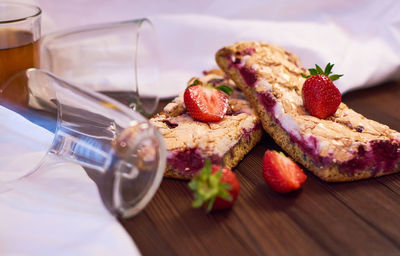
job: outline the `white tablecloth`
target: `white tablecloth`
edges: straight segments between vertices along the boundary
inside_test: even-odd
[[[141,255],[127,233],[117,220],[106,210],[101,201],[95,184],[80,166],[70,163],[64,163],[41,169],[15,183],[6,182],[27,173],[39,163],[52,141],[53,134],[44,129],[33,124],[24,118],[13,112],[0,106],[0,119],[2,123],[0,127],[0,192],[0,218],[1,222],[0,235],[0,255],[122,255]]]

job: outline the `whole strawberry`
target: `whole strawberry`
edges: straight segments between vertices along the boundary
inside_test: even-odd
[[[299,189],[305,181],[306,181],[307,177],[299,166],[293,161],[282,153],[277,152],[272,150],[267,150],[264,156],[262,169],[263,171],[263,176],[267,184],[275,191],[281,193],[288,193],[295,190]]]
[[[328,63],[324,71],[317,64],[315,69],[309,69],[310,75],[308,76],[302,74],[303,78],[307,78],[303,85],[302,92],[303,103],[306,110],[312,115],[321,119],[323,119],[334,114],[341,102],[341,93],[333,83],[336,80],[342,76],[336,74],[330,75],[334,64]]]
[[[184,101],[186,109],[189,115],[194,119],[199,121],[208,122],[213,122],[220,121],[224,117],[227,112],[229,104],[228,103],[228,97],[232,91],[230,87],[223,85],[214,88],[211,84],[203,85],[200,81],[196,79],[193,83],[188,86],[184,93]]]
[[[207,159],[204,167],[196,177],[188,184],[190,189],[194,191],[194,201],[192,206],[196,208],[201,207],[205,207],[207,212],[214,210],[220,210],[230,208],[236,200],[239,194],[240,189],[240,185],[234,173],[229,168],[222,168],[218,165],[211,165],[211,161]]]

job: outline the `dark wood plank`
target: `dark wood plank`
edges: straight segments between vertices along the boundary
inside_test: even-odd
[[[289,195],[279,195],[266,186],[261,174],[262,157],[266,149],[281,149],[267,136],[240,164],[236,169],[237,175],[241,185],[240,197],[232,210],[209,214],[190,208],[191,194],[185,182],[175,180],[165,179],[155,197],[145,210],[134,218],[121,221],[144,255],[283,255],[400,255],[400,219],[398,213],[400,209],[400,174],[350,183],[330,184],[322,181],[310,174],[302,190]],[[399,113],[400,107],[398,99],[400,91],[398,83],[389,83],[379,87],[356,91],[344,95],[343,101],[362,114],[400,130]]]
[[[155,199],[146,210],[147,214],[158,220],[157,229],[169,245],[173,245],[175,249],[167,248],[151,248],[148,240],[137,244],[144,254],[159,255],[166,251],[180,255],[251,255],[261,255],[273,251],[282,255],[301,249],[303,244],[313,244],[299,255],[305,255],[316,251],[322,256],[324,251],[314,242],[286,215],[277,214],[264,216],[266,212],[259,214],[254,214],[257,212],[241,209],[246,203],[242,200],[237,202],[235,210],[206,215],[203,211],[190,209],[191,196],[187,191],[178,200],[171,198],[174,192],[187,188],[180,183],[171,185],[174,181],[166,180]],[[123,221],[125,226],[132,225],[132,229],[127,228],[133,237],[140,236],[135,229],[136,219]],[[243,191],[240,197],[245,198],[252,195]],[[295,243],[283,243],[282,237]],[[164,206],[167,201],[169,206]]]
[[[381,183],[389,189],[395,193],[399,196],[400,196],[400,174],[392,174],[394,175],[390,175],[377,178],[377,181]]]
[[[330,184],[324,184],[327,189],[357,215],[361,219],[368,223],[373,228],[379,232],[393,243],[396,247],[400,249],[400,220],[399,216],[400,208],[400,196],[379,182],[373,179],[360,181],[350,183]],[[392,178],[399,179],[400,175],[393,175]]]
[[[287,214],[321,245],[329,251],[335,254],[342,254],[346,252],[353,255],[359,253],[359,247],[354,245],[362,244],[365,241],[372,241],[362,249],[366,249],[370,252],[379,252],[383,250],[389,251],[389,247],[392,253],[397,252],[397,249],[378,233],[362,220],[355,218],[354,213],[349,209],[343,206],[342,202],[331,196],[325,187],[326,183],[322,183],[319,179],[312,175],[308,175],[308,180],[303,189],[297,194],[284,196],[276,194],[265,185],[259,170],[254,173],[249,171],[249,166],[246,166],[245,173],[248,179],[258,179],[258,188],[263,191],[264,195],[268,197],[268,202],[273,204],[272,210],[278,211],[283,210]],[[260,154],[264,152],[266,148],[270,148],[267,142],[256,149],[262,147]]]

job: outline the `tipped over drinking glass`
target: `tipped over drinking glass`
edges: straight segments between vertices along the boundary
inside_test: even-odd
[[[158,83],[157,50],[151,23],[146,19],[91,26],[52,34],[43,38],[40,42],[40,60],[42,69],[31,68],[18,72],[0,86],[0,104],[22,115],[31,122],[50,130],[54,136],[50,145],[38,165],[16,175],[8,176],[0,171],[0,185],[10,186],[43,168],[48,168],[64,162],[74,162],[84,167],[88,174],[95,182],[105,205],[113,214],[128,217],[135,215],[149,202],[159,186],[164,172],[166,155],[163,138],[143,115],[153,114],[158,103],[157,88]],[[130,98],[129,107],[94,90],[108,91],[108,89],[129,92]],[[19,87],[23,93],[14,91]]]

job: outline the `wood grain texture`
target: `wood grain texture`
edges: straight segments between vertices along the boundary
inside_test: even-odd
[[[324,182],[307,172],[308,179],[301,190],[288,195],[280,195],[268,188],[262,177],[261,170],[263,153],[268,149],[280,149],[267,135],[235,169],[241,186],[239,199],[231,210],[208,214],[190,207],[192,198],[186,182],[165,178],[154,198],[146,208],[136,217],[120,221],[144,255],[400,255],[400,174],[354,182],[334,184]],[[343,101],[350,107],[370,118],[389,125],[393,129],[400,130],[400,84],[392,82],[375,87],[351,92],[343,96]]]

